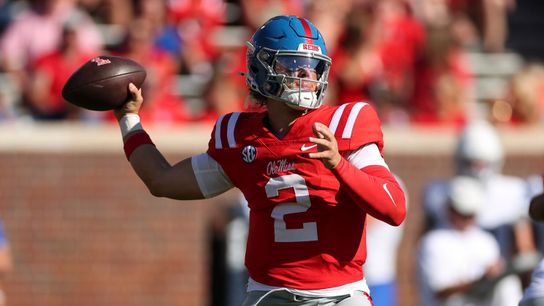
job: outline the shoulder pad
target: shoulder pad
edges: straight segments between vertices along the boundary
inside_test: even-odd
[[[376,143],[381,152],[383,148],[383,135],[381,129],[381,123],[373,107],[367,103],[361,102],[344,104],[338,107],[335,111],[329,124],[329,128],[336,138],[338,142],[340,150],[355,150],[369,143]]]
[[[215,124],[211,137],[209,145],[210,150],[212,148],[218,150],[226,148],[235,148],[237,145],[234,132],[239,117],[241,113],[239,112],[235,112],[226,114],[219,117]]]

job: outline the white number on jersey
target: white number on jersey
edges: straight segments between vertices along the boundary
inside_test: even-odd
[[[304,178],[297,174],[288,175],[272,178],[268,182],[265,187],[266,193],[268,198],[273,198],[279,196],[279,191],[284,189],[293,188],[296,198],[296,203],[283,203],[276,206],[273,210],[271,216],[275,220],[274,224],[275,242],[293,242],[318,241],[317,226],[316,222],[307,222],[303,223],[303,227],[298,229],[288,229],[284,220],[284,216],[288,214],[305,212],[310,208],[311,204],[308,189],[306,184]]]

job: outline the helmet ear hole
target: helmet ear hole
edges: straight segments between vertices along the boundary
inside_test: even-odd
[[[260,58],[258,59],[270,65],[272,61],[272,55],[265,50],[263,49],[258,53],[257,57]]]
[[[281,87],[278,83],[265,82],[263,86],[264,91],[268,94],[273,96],[277,96],[279,94]]]

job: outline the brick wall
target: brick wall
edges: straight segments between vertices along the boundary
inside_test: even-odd
[[[118,132],[107,130],[83,130],[44,127],[27,130],[3,130],[0,134],[0,213],[12,246],[15,269],[3,282],[10,306],[37,305],[43,306],[158,305],[208,306],[211,302],[210,289],[210,232],[212,227],[221,228],[222,207],[232,197],[231,193],[214,200],[181,202],[152,197],[134,174],[122,154]],[[430,178],[447,176],[452,173],[451,157],[452,133],[437,140],[413,130],[410,134],[391,132],[386,139],[386,158],[390,166],[406,183],[410,197],[410,208],[399,258],[402,306],[417,306],[417,293],[414,281],[414,252],[422,219],[420,207],[420,189]],[[528,175],[544,170],[544,151],[539,143],[528,136],[525,149],[519,145],[519,137],[511,137],[505,172],[518,175]],[[160,148],[165,148],[169,159],[175,161],[204,148],[210,130],[206,127],[200,135],[191,130],[151,132]],[[88,143],[105,144],[90,147]],[[544,135],[541,130],[535,135]]]

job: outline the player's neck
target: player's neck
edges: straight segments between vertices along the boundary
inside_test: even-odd
[[[267,104],[267,109],[268,117],[265,123],[267,127],[276,137],[281,138],[287,133],[291,125],[300,117],[307,113],[307,110],[297,110],[292,108],[281,102],[275,101],[269,101]]]

